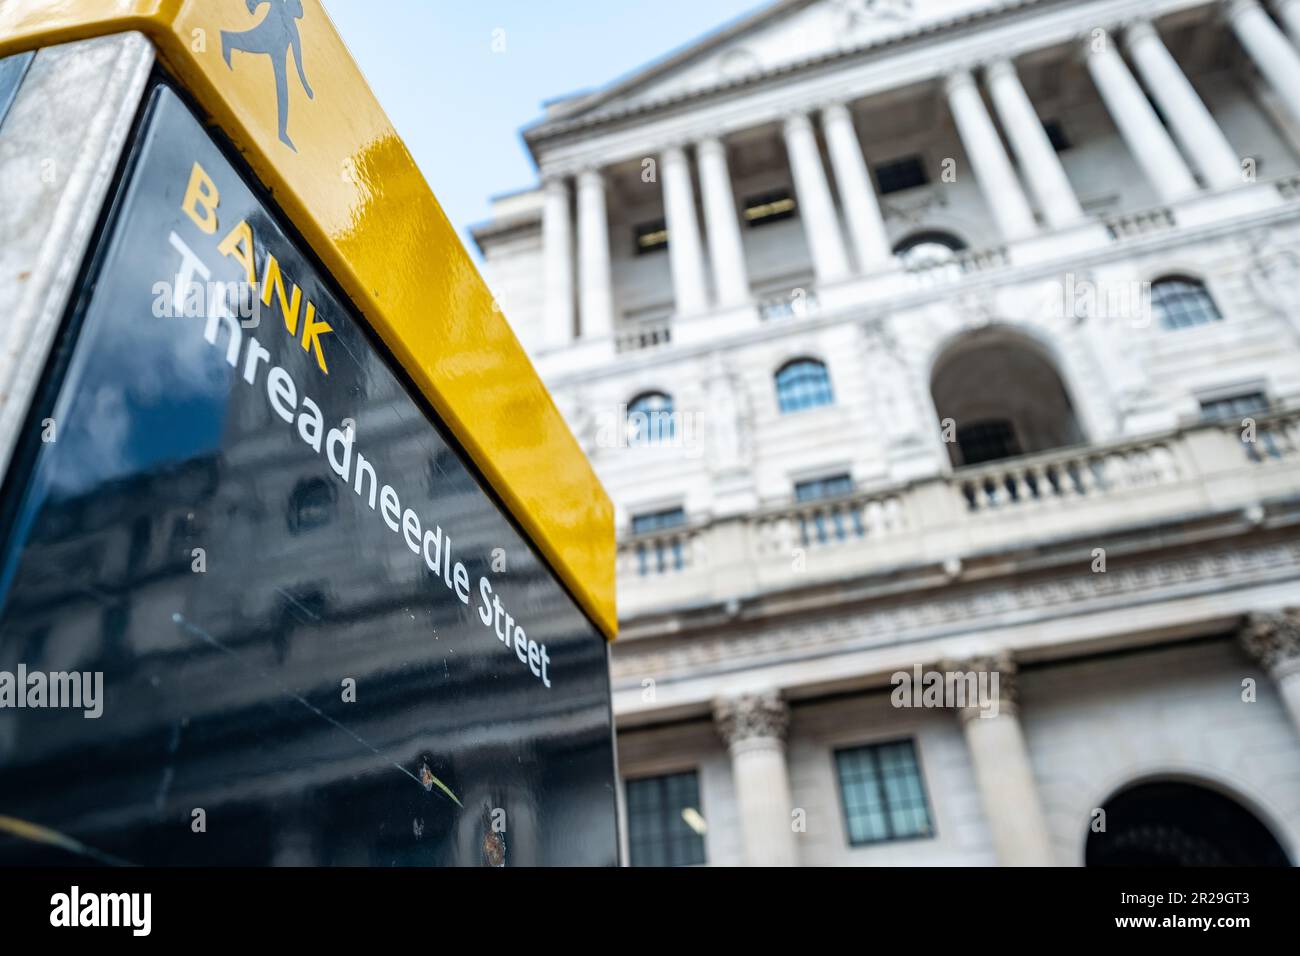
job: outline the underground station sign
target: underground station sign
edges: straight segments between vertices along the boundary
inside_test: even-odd
[[[314,244],[303,231],[327,230],[290,174],[330,115],[318,107],[332,69],[316,44],[287,39],[288,63],[266,63],[261,126],[222,119],[221,99],[174,53],[169,61],[163,23],[160,61],[143,90],[121,162],[6,477],[0,544],[0,864],[441,865],[613,864],[618,859],[606,627],[579,559],[564,563],[569,543],[604,519],[564,522],[527,505],[532,488],[581,474],[587,496],[605,500],[575,446],[498,426],[485,436],[472,417],[493,401],[443,370],[493,363],[512,342],[498,313],[450,314],[465,301],[394,318],[391,307],[344,290],[329,261],[354,284],[383,259],[367,243],[400,243],[408,232],[371,210],[359,227]],[[257,67],[266,39],[217,29],[208,55],[232,75]],[[445,248],[424,246],[418,273],[444,283]],[[389,285],[409,283],[411,249],[395,249]],[[304,27],[322,9],[309,3],[304,17],[277,20],[276,29]],[[414,189],[401,171],[366,188]],[[526,361],[508,354],[513,375],[532,375]],[[540,385],[530,382],[546,414],[556,416]],[[301,214],[281,210],[277,185]],[[485,339],[476,345],[466,327],[477,322]]]

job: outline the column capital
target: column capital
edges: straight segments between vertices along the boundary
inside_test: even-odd
[[[562,192],[567,194],[569,187],[568,182],[569,178],[567,174],[556,171],[542,173],[541,177],[543,188],[546,192],[554,193]]]
[[[821,107],[820,112],[824,123],[839,122],[847,121],[852,122],[852,116],[846,100],[836,100],[825,104]]]
[[[1098,26],[1079,34],[1076,40],[1078,52],[1079,61],[1085,63],[1091,58],[1111,53],[1118,53],[1115,36],[1121,29],[1119,24],[1111,24],[1107,26]]]
[[[1268,670],[1271,675],[1278,676],[1300,671],[1300,608],[1289,607],[1277,612],[1255,612],[1248,614],[1239,635],[1242,646],[1250,656]]]
[[[1153,39],[1162,42],[1158,31],[1152,21],[1146,18],[1138,18],[1123,24],[1123,38],[1127,48],[1131,50],[1135,45],[1143,41]]]
[[[660,151],[660,160],[664,163],[687,163],[687,155],[685,150],[686,144],[682,142],[675,141],[664,146]]]
[[[1259,0],[1223,0],[1221,7],[1224,19],[1230,21],[1244,13],[1262,9]]]
[[[945,74],[943,83],[945,94],[950,95],[955,91],[967,86],[975,86],[976,82],[974,74],[970,66],[964,64],[953,68]]]
[[[726,147],[724,142],[720,135],[708,135],[701,138],[696,142],[695,147],[697,156],[725,154]]]
[[[778,691],[771,690],[715,699],[713,706],[714,720],[720,734],[729,746],[734,746],[754,740],[765,739],[784,740],[788,729],[789,717],[789,706],[782,700]]]
[[[990,693],[996,696],[997,713],[1012,716],[1018,714],[1019,694],[1018,668],[1012,655],[1006,651],[996,651],[959,659],[948,659],[940,663],[940,669],[946,673],[983,674],[998,676],[995,687],[990,681]],[[987,711],[978,698],[973,700],[968,697],[966,703],[957,710],[963,723],[979,717]]]
[[[783,123],[783,129],[785,133],[789,134],[807,131],[812,133],[813,127],[809,113],[800,109],[786,113]]]
[[[588,187],[604,187],[604,175],[601,169],[596,167],[585,167],[578,172],[577,177],[577,184],[579,188]]]
[[[1013,59],[1007,55],[1000,55],[989,60],[983,66],[984,75],[990,80],[1006,76],[1019,77]]]

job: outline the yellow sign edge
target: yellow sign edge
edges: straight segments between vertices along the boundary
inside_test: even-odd
[[[436,249],[410,247],[412,237],[358,211],[346,242],[351,246],[379,244],[379,251],[358,269],[336,236],[315,215],[242,117],[217,76],[203,68],[181,23],[192,0],[15,0],[0,6],[0,56],[111,34],[138,31],[152,40],[162,62],[239,151],[366,320],[379,335],[599,630],[610,642],[617,637],[613,505],[429,187],[347,51],[329,67],[352,88],[348,106],[364,101],[374,110],[370,120],[389,131],[400,148],[399,162],[389,162],[378,178],[388,193],[421,206],[437,235]],[[478,343],[472,369],[440,352],[428,319],[439,303],[455,309],[456,338]],[[394,273],[416,276],[422,288],[406,289],[400,298],[424,298],[435,303],[422,316],[408,317],[383,305],[384,292],[394,292]],[[373,141],[346,143],[347,154],[370,163]],[[382,258],[414,268],[394,268],[385,275],[364,267]],[[445,259],[440,276],[429,276],[417,265],[439,258]],[[313,9],[325,13],[315,0],[307,0]]]

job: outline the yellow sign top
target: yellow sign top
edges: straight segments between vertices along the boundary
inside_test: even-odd
[[[139,30],[151,38],[163,62],[235,146],[364,317],[380,336],[590,617],[610,640],[616,635],[613,506],[428,186],[317,0],[248,0],[244,3],[203,0],[10,0],[0,5],[0,56],[103,34]]]

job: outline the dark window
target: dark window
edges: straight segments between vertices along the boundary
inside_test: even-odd
[[[1072,148],[1072,144],[1059,121],[1055,120],[1044,121],[1044,128],[1049,140],[1055,151],[1063,152]]]
[[[796,501],[803,502],[817,500],[850,494],[855,489],[851,476],[847,474],[840,474],[829,477],[809,480],[796,483],[795,488],[795,495]]]
[[[1180,329],[1207,324],[1222,320],[1222,316],[1204,284],[1198,280],[1184,277],[1166,277],[1153,282],[1151,289],[1152,309],[1166,329]]]
[[[792,218],[795,214],[796,204],[788,189],[767,192],[747,199],[744,205],[744,219],[751,228]]]
[[[128,569],[132,571],[138,570],[147,558],[151,549],[152,539],[152,517],[145,515],[140,515],[133,520],[131,528],[128,556]]]
[[[1278,433],[1269,428],[1258,428],[1254,422],[1254,416],[1265,414],[1270,410],[1270,403],[1266,394],[1258,390],[1201,402],[1201,416],[1203,421],[1216,421],[1241,425],[1240,440],[1249,458],[1253,461],[1261,461],[1265,457],[1276,459],[1283,457],[1285,450],[1278,441]],[[1246,427],[1247,418],[1251,421],[1250,427]]]
[[[683,508],[676,508],[633,516],[632,521],[632,532],[638,534],[678,527],[686,524],[686,516]]]
[[[1014,428],[1008,420],[990,420],[957,427],[956,438],[963,464],[970,465],[1015,457],[1022,453]]]
[[[850,845],[856,846],[899,839],[933,836],[933,830],[924,787],[912,740],[904,740],[837,751],[835,758]]]
[[[705,864],[704,821],[701,811],[697,773],[688,772],[628,781],[626,785],[628,830],[630,865],[635,866],[675,866]]]
[[[1201,400],[1201,418],[1206,421],[1229,420],[1239,419],[1267,412],[1269,408],[1269,403],[1265,393],[1257,391],[1210,400]]]
[[[667,248],[668,236],[666,225],[663,219],[637,225],[634,230],[636,250],[637,255],[663,250]]]
[[[779,410],[783,414],[833,404],[833,394],[827,369],[824,363],[811,359],[800,359],[788,363],[777,372],[775,377]]]
[[[292,493],[288,517],[288,524],[291,532],[298,533],[328,524],[331,517],[334,503],[334,486],[323,479],[315,478],[299,482]]]
[[[930,181],[921,156],[911,156],[878,165],[875,170],[878,193],[882,195],[903,191],[926,185]]]
[[[675,421],[673,400],[668,394],[656,392],[642,394],[631,401],[627,408],[627,438],[629,445],[653,444],[670,440],[675,436]]]

